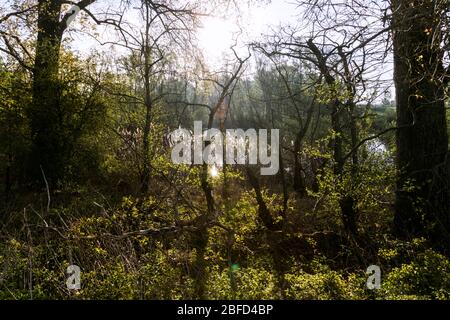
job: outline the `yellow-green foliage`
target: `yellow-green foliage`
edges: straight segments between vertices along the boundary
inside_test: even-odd
[[[383,281],[381,291],[384,298],[391,299],[450,299],[450,262],[446,257],[430,249],[428,249],[421,253],[418,253],[410,263],[406,263],[392,269]]]
[[[243,299],[247,300],[262,299],[274,299],[278,297],[276,283],[273,272],[272,274],[268,269],[248,267],[235,269],[229,268],[221,268],[216,266],[211,269],[208,285],[208,298],[213,299]]]
[[[365,282],[364,273],[351,273],[347,275],[331,269],[320,259],[315,259],[309,264],[308,268],[314,270],[313,273],[308,273],[299,267],[296,267],[284,276],[287,282],[286,297],[290,299],[311,300],[334,300],[363,299],[365,294],[364,289]]]

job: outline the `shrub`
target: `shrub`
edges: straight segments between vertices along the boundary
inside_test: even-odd
[[[382,283],[381,292],[384,298],[389,299],[450,299],[450,263],[446,257],[428,248],[424,253],[418,253],[410,263],[405,263],[398,267],[393,268],[387,275],[385,280]]]

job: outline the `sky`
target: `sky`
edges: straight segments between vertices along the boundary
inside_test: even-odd
[[[247,43],[253,41],[257,41],[261,35],[268,35],[272,34],[281,26],[286,26],[295,27],[300,25],[302,21],[302,11],[297,5],[294,0],[273,0],[268,3],[253,3],[249,6],[244,4],[240,8],[241,13],[239,17],[235,14],[231,13],[225,18],[214,16],[203,18],[203,27],[199,30],[198,35],[199,45],[210,68],[220,68],[224,56],[233,54],[229,48],[234,43],[234,39],[239,32],[240,26],[243,31],[239,37],[241,48]],[[380,101],[383,97],[382,91],[386,89],[389,91],[390,98],[393,99],[395,92],[392,83],[392,66],[388,63],[380,76],[380,80],[385,81],[380,89],[379,96],[375,101]],[[379,76],[379,69],[373,71],[374,75]],[[245,55],[242,49],[240,55]]]
[[[238,53],[245,55],[243,48],[245,44],[257,40],[262,34],[268,34],[282,24],[295,25],[298,20],[297,14],[299,13],[293,0],[260,0],[258,1],[240,1],[238,10],[234,7],[225,12],[223,8],[218,10],[217,14],[213,13],[209,15],[200,18],[201,26],[197,31],[198,45],[208,65],[212,68],[220,68],[223,62],[224,56],[233,54],[230,48],[237,40]],[[99,50],[97,42],[88,36],[76,32],[71,34],[73,40],[71,47],[75,50],[81,53],[86,53]],[[107,39],[111,34],[111,30],[106,27],[102,29],[100,26],[99,30],[100,38]],[[109,51],[109,48],[104,48],[99,51]],[[74,21],[75,28],[77,28],[77,20]]]
[[[234,44],[236,36],[240,34],[238,38],[241,45],[256,40],[263,34],[269,34],[271,29],[275,29],[282,24],[286,24],[295,25],[298,18],[296,15],[300,11],[296,10],[296,6],[293,2],[284,0],[273,0],[269,3],[254,3],[250,5],[241,5],[240,10],[240,16],[235,12],[229,12],[227,18],[216,16],[206,17],[202,18],[203,29],[202,27],[198,33],[199,44],[205,57],[211,64],[217,64],[221,59],[224,54],[230,53],[230,47]]]
[[[223,65],[226,56],[231,56],[232,52],[230,48],[238,38],[237,50],[240,56],[245,57],[248,49],[244,49],[246,44],[250,42],[259,40],[260,36],[271,34],[281,26],[289,26],[294,27],[300,24],[301,20],[301,9],[297,7],[295,0],[250,0],[240,1],[236,0],[239,4],[237,9],[233,7],[226,12],[222,9],[217,9],[217,14],[213,14],[207,17],[201,17],[201,26],[197,32],[198,45],[204,56],[206,63],[210,69],[220,69]],[[99,47],[99,44],[91,37],[79,32],[70,32],[73,41],[70,42],[70,47],[74,50],[82,54],[98,51],[110,54],[114,54],[115,50],[121,51],[118,46],[113,51],[110,46]],[[110,39],[112,33],[110,27],[98,27],[98,31],[102,39]],[[110,0],[102,0],[95,4],[104,7],[112,6]],[[391,79],[392,75],[390,70],[385,71],[383,78]],[[74,29],[80,29],[76,18],[73,25]],[[4,3],[6,0],[0,0],[0,4]]]
[[[265,0],[247,0],[245,1],[239,1],[239,8],[233,7],[226,12],[223,8],[217,10],[217,14],[212,13],[210,16],[201,17],[201,26],[197,31],[198,46],[202,53],[205,60],[205,64],[212,70],[220,70],[225,63],[227,57],[232,57],[233,54],[230,48],[237,40],[237,52],[242,57],[246,57],[248,53],[248,49],[245,45],[253,41],[258,41],[262,35],[269,35],[275,33],[280,26],[286,26],[295,27],[301,24],[302,20],[302,12],[295,2],[295,0],[273,0],[269,1]],[[83,52],[95,51],[99,50],[98,43],[85,37],[76,39],[73,49]],[[388,68],[382,74],[381,79],[385,79],[388,83],[384,85],[390,87],[391,97],[395,96],[392,85],[390,84],[392,77],[392,71]],[[111,37],[111,29],[105,27],[101,33],[101,37]],[[251,62],[247,70],[248,75],[254,72],[253,64]],[[106,47],[99,49],[112,54],[114,52]],[[120,47],[115,49],[120,51]],[[378,75],[379,70],[375,71]],[[381,94],[378,99],[382,98]]]

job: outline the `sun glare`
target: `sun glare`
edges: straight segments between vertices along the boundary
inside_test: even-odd
[[[216,17],[205,17],[203,21],[203,27],[199,29],[198,35],[199,45],[206,59],[210,63],[214,63],[218,62],[233,44],[234,38],[233,40],[234,35],[237,31],[237,28],[231,19],[228,20]]]
[[[292,6],[283,2],[278,1],[274,1],[265,5],[252,7],[251,9],[245,5],[240,7],[238,11],[227,12],[227,18],[216,16],[208,16],[202,18],[202,27],[198,29],[197,37],[199,42],[199,46],[202,51],[207,63],[214,66],[223,65],[223,58],[232,55],[230,48],[237,42],[236,49],[245,55],[247,50],[242,50],[247,42],[258,40],[261,35],[270,32],[271,28],[277,26],[282,22],[291,21],[294,25],[296,20],[292,19]]]
[[[219,174],[219,172],[216,166],[215,165],[211,167],[210,170],[210,175],[212,178],[216,178]]]

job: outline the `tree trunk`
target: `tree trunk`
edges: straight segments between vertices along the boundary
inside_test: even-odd
[[[342,129],[341,121],[342,111],[339,101],[336,101],[333,105],[331,117],[332,126],[335,136],[333,140],[334,173],[341,181],[344,172],[345,158],[344,160],[343,149],[342,135],[345,133]],[[356,212],[354,206],[354,200],[352,196],[348,195],[343,195],[339,201],[344,228],[347,233],[353,235],[357,235]]]
[[[262,192],[259,180],[250,168],[246,166],[246,171],[248,180],[255,191],[256,201],[258,205],[258,215],[266,229],[266,233],[273,266],[275,272],[281,299],[285,298],[286,282],[285,284],[284,276],[287,272],[285,259],[286,259],[285,251],[282,245],[284,238],[283,228],[286,221],[285,219],[285,215],[287,207],[285,201],[283,211],[279,214],[284,218],[277,222],[273,217],[263,198]]]
[[[298,148],[294,148],[294,174],[293,185],[294,189],[298,194],[299,196],[304,197],[307,193],[306,185],[301,161],[301,157],[299,153],[300,151],[295,150]]]
[[[64,139],[62,124],[62,113],[60,107],[60,91],[58,79],[58,67],[60,55],[60,47],[62,39],[62,29],[59,20],[61,6],[60,1],[40,0],[38,11],[38,32],[36,48],[32,94],[32,103],[29,113],[32,144],[32,150],[29,168],[30,178],[35,181],[41,181],[41,166],[50,184],[56,182],[63,172],[66,145]]]
[[[144,61],[144,81],[145,93],[144,102],[146,111],[144,128],[143,133],[143,172],[141,176],[141,191],[143,194],[147,194],[149,190],[149,182],[151,173],[150,160],[150,136],[152,112],[153,102],[151,94],[151,73],[152,65],[151,61],[150,32],[150,27],[151,23],[150,18],[150,9],[146,5],[146,27],[145,38]]]
[[[439,23],[440,13],[434,10],[434,1],[410,1],[392,0],[394,16],[394,78],[396,89],[397,115],[397,166],[399,171],[396,196],[394,228],[398,236],[407,238],[421,236],[427,236],[435,241],[439,241],[443,247],[449,247],[449,205],[448,140],[444,94],[443,74],[444,70],[440,52]]]
[[[331,142],[333,151],[334,165],[334,174],[341,180],[344,170],[345,161],[343,153],[343,141],[342,137],[344,133],[341,122],[343,105],[339,98],[335,98],[331,106],[331,125],[334,135],[335,135]],[[354,207],[354,199],[348,195],[344,195],[339,201],[344,228],[349,234],[356,235],[357,230],[356,223],[356,213]],[[315,56],[317,60],[317,66],[324,77],[326,84],[332,88],[335,86],[336,80],[332,75],[330,69],[327,65],[326,58],[312,40],[311,38],[307,43],[308,47]],[[335,92],[336,97],[339,95]]]

